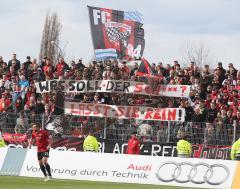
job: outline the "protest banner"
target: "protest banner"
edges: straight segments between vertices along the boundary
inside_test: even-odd
[[[156,108],[139,106],[120,106],[101,104],[80,103],[72,102],[65,102],[65,113],[68,114],[82,116],[104,117],[123,119],[131,119],[131,118],[135,119],[148,120],[169,121],[184,121],[185,117],[185,109],[181,108]]]
[[[190,91],[190,85],[158,85],[153,91],[151,87],[144,83],[131,81],[113,80],[49,80],[47,81],[39,82],[35,83],[37,93],[44,93],[53,91],[55,88],[60,87],[62,92],[71,93],[89,93],[98,92],[117,93],[136,94],[156,96],[180,97],[188,98]]]

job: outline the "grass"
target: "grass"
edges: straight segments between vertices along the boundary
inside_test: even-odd
[[[0,176],[0,189],[180,189],[184,187],[166,186],[147,185],[133,184],[115,183],[105,182],[82,181],[72,180],[68,180],[54,179],[44,183],[43,178],[18,177],[8,176]]]

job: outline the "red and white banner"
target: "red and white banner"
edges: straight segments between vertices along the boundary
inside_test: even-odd
[[[26,134],[22,134],[18,133],[19,134],[13,133],[4,133],[2,136],[5,141],[10,142],[23,142],[27,140],[27,136]]]
[[[184,121],[185,117],[185,109],[181,108],[154,108],[150,107],[128,106],[120,106],[101,104],[80,103],[72,102],[65,102],[65,113],[74,115],[83,116],[104,117],[116,118],[123,119],[132,119],[130,118],[145,120],[149,120],[170,121]]]
[[[44,93],[49,92],[53,90],[57,87],[61,87],[63,92],[72,93],[86,93],[99,92],[120,93],[126,93],[146,95],[157,96],[180,97],[189,97],[190,89],[190,85],[158,85],[153,92],[152,87],[144,83],[131,81],[111,80],[49,80],[47,81],[39,82],[35,83],[37,93]]]

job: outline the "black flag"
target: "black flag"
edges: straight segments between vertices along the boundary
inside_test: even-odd
[[[142,77],[142,81],[149,85],[150,87],[150,89],[153,93],[154,91],[158,86],[159,82],[158,82],[160,78],[161,77],[157,76],[157,73],[156,72],[145,58],[142,58],[142,60],[137,73],[135,74],[138,76]]]
[[[64,113],[64,93],[59,89],[57,89],[56,92],[55,97],[54,110],[49,116],[47,119],[46,123],[44,127],[47,130],[51,131],[55,134],[62,134],[64,129],[64,118],[65,120]]]
[[[142,60],[137,73],[137,76],[145,77],[150,78],[157,78],[155,79],[159,78],[156,73],[154,69],[153,71],[153,69],[149,63],[145,58],[142,58]]]
[[[127,60],[131,60],[135,58],[140,58],[142,57],[145,45],[143,23],[143,16],[137,11],[122,11],[96,7],[92,7],[88,6],[89,12],[91,30],[93,43],[95,51],[95,55],[97,60],[101,60],[105,59],[112,58]]]

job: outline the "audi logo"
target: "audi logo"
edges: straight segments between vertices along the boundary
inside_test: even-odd
[[[190,182],[196,184],[202,184],[207,183],[211,185],[219,185],[225,182],[229,176],[230,175],[230,171],[228,167],[222,164],[214,164],[210,165],[206,163],[202,163],[204,162],[194,164],[189,162],[185,162],[179,163],[173,161],[169,161],[162,164],[161,164],[156,175],[156,176],[160,181],[165,182],[170,182],[175,181],[179,183],[185,183]],[[170,173],[170,178],[163,178],[160,174],[161,169],[163,173],[164,167],[164,166],[171,165],[171,167],[174,166],[170,169],[167,167]],[[224,177],[216,181],[213,181],[213,175],[217,173],[216,168],[220,168],[224,170],[221,173]],[[203,175],[201,179],[202,180],[196,180],[197,176],[200,171]],[[189,166],[190,168],[187,172],[183,171],[183,166]],[[197,168],[202,167],[202,166],[207,168],[204,171]],[[165,170],[163,175],[166,176],[166,172]],[[215,173],[214,171],[215,168]]]

